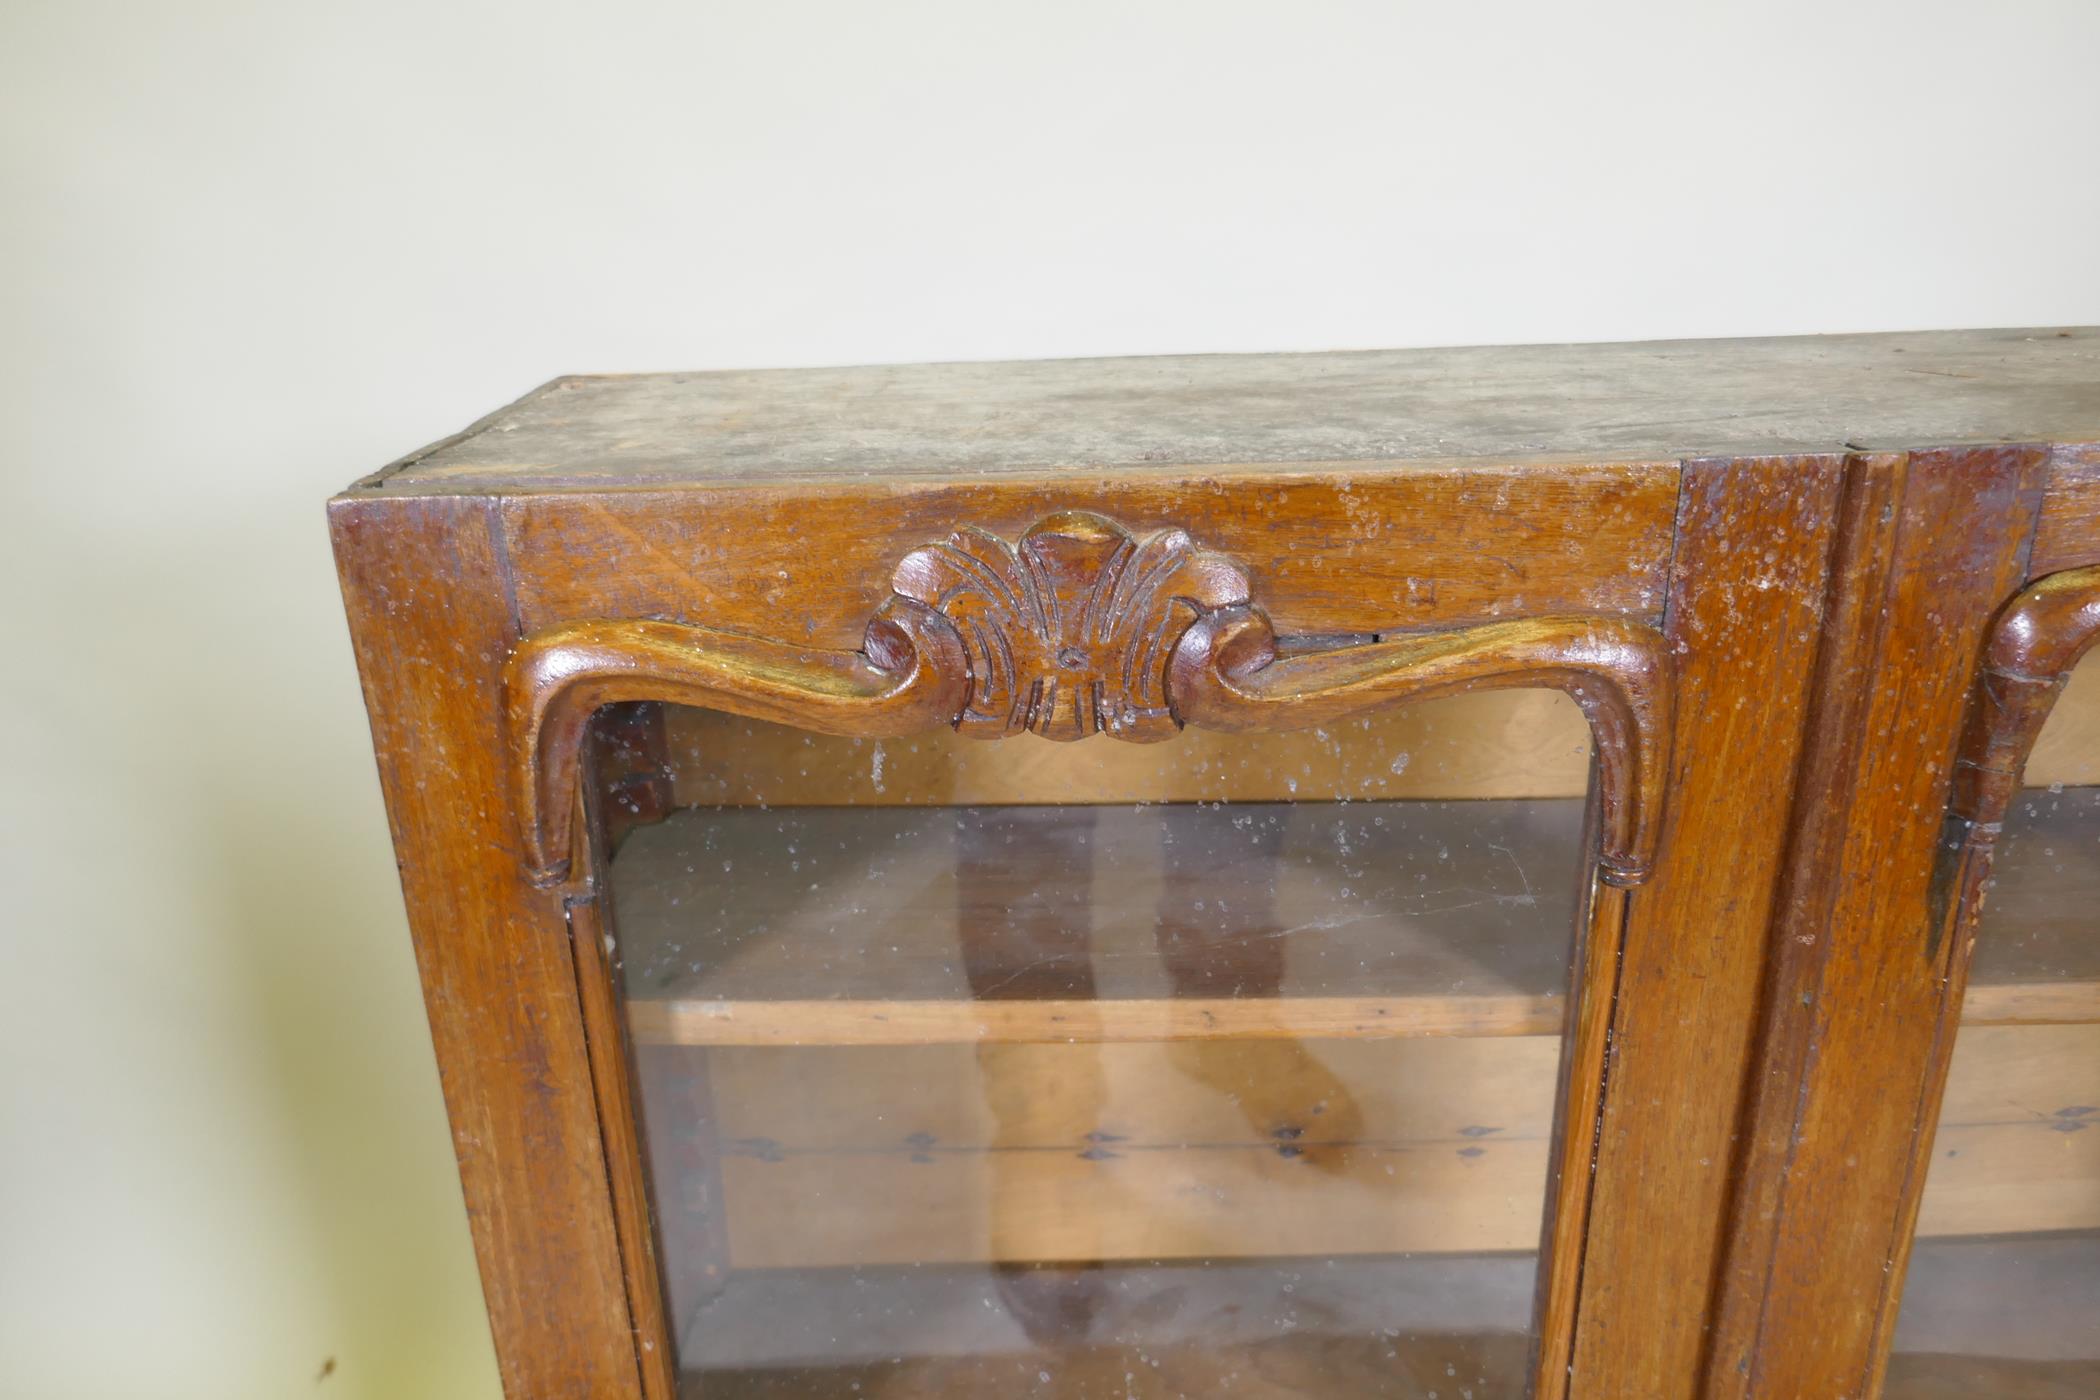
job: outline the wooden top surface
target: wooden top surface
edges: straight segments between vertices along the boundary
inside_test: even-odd
[[[1030,361],[579,377],[558,379],[457,436],[405,459],[360,485],[389,492],[470,494],[648,485],[725,484],[1196,467],[1254,470],[1293,465],[1555,460],[1618,462],[1992,442],[2100,440],[2100,327],[1603,344]]]

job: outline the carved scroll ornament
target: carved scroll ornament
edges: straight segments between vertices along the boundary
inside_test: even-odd
[[[858,653],[810,650],[664,621],[587,621],[528,636],[507,663],[506,704],[527,862],[542,884],[564,880],[570,868],[581,741],[593,711],[606,704],[647,699],[694,705],[829,733],[888,737],[950,726],[967,735],[994,739],[1027,731],[1062,741],[1100,733],[1139,743],[1169,738],[1187,723],[1230,732],[1276,731],[1329,722],[1396,702],[1484,689],[1557,688],[1571,695],[1591,721],[1599,767],[1600,877],[1612,884],[1637,885],[1650,871],[1659,836],[1671,693],[1666,647],[1652,627],[1619,617],[1553,616],[1393,637],[1286,657],[1240,565],[1171,529],[1139,537],[1101,516],[1076,511],[1044,518],[1014,544],[972,528],[906,555]]]
[[[1249,601],[1249,578],[1234,561],[1196,548],[1183,530],[1166,530],[1139,540],[1111,521],[1081,512],[1043,519],[1012,545],[983,530],[965,529],[906,556],[893,575],[894,594],[932,608],[957,628],[968,654],[971,685],[956,726],[964,734],[995,739],[1028,730],[1054,740],[1076,740],[1098,732],[1137,742],[1168,738],[1180,730],[1165,693],[1166,662],[1182,632],[1200,616]]]
[[[1991,626],[1956,757],[1947,816],[1933,876],[1928,951],[1934,957],[1950,943],[1958,945],[1979,916],[1998,834],[2020,784],[2025,763],[2076,664],[2100,639],[2100,566],[2053,573],[2032,583],[2005,606]]]

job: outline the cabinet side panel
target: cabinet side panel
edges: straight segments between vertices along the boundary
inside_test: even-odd
[[[1676,654],[1679,699],[1662,852],[1655,877],[1632,899],[1597,1154],[1595,1191],[1577,1320],[1574,1395],[1676,1397],[1694,1394],[1702,1358],[1708,1304],[1722,1239],[1741,1090],[1749,1070],[1766,933],[1783,861],[1786,812],[1791,804],[1842,481],[1842,459],[1820,456],[1686,463],[1665,632]]]
[[[559,894],[528,885],[500,761],[500,669],[515,635],[490,512],[484,503],[427,498],[337,502],[331,512],[336,553],[505,1391],[515,1398],[634,1396],[638,1378],[566,925]]]
[[[1799,872],[1773,928],[1777,947],[1757,1113],[1747,1132],[1746,1172],[1711,1392],[1719,1395],[1860,1397],[1867,1394],[1885,1312],[1892,1321],[1913,1164],[1929,1133],[1927,1093],[1941,1023],[1959,1009],[1946,1003],[1945,961],[1933,949],[1930,886],[1959,730],[1989,619],[2025,575],[2045,455],[2032,447],[1915,452],[1897,471],[1863,460],[1859,484],[1891,522],[1879,556],[1850,560],[1835,611],[1862,634],[1833,639],[1814,722],[1819,734],[1789,857]]]

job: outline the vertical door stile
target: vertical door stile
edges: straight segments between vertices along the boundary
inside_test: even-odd
[[[1630,901],[1575,1338],[1572,1387],[1577,1396],[1682,1397],[1697,1393],[1713,1283],[1722,1248],[1740,1096],[1751,1075],[1764,940],[1784,863],[1783,815],[1791,804],[1844,475],[1841,456],[1822,455],[1689,461],[1684,465],[1664,634],[1674,653],[1677,695],[1670,792],[1657,875]]]
[[[1842,556],[1802,795],[1793,823],[1786,899],[1772,925],[1774,959],[1754,1113],[1750,1120],[1707,1393],[1726,1397],[1865,1396],[1871,1393],[1895,1306],[1914,1159],[1930,1129],[1927,1083],[1943,1021],[1951,1013],[1943,966],[1927,953],[1932,878],[1958,738],[1989,620],[2026,572],[2046,454],[2030,447],[1917,451],[1905,460],[1863,455],[1852,461],[1857,544]]]

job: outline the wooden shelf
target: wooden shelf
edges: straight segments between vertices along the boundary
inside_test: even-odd
[[[640,1041],[745,1045],[1557,1034],[1561,1023],[1577,892],[1581,802],[1566,800],[969,808],[823,808],[690,810],[629,837],[613,866],[614,895],[629,1013]]]
[[[1067,1041],[1098,1043],[1223,1039],[1342,1039],[1381,1036],[1535,1036],[1560,1034],[1565,999],[1551,993],[1472,997],[1399,995],[1377,998],[1157,999],[997,1001],[742,1001],[659,999],[629,1002],[629,1020],[634,1036],[643,1043],[730,1046],[893,1045]]]
[[[1295,1255],[1462,1254],[1535,1248],[1544,1199],[1559,1056],[1555,1037],[898,1046],[872,1056],[859,1047],[714,1047],[682,1064],[674,1051],[643,1057],[644,1116],[676,1103],[651,1077],[701,1071],[708,1079],[724,1194],[727,1262],[737,1268]],[[2095,1101],[2100,1026],[1988,1027],[1967,1032],[1950,1082],[1919,1232],[1928,1239],[2100,1228],[2100,1135],[2063,1116]]]
[[[645,1114],[679,1112],[651,1076],[700,1076],[708,1084],[724,1263],[734,1270],[1108,1260],[1469,1255],[1535,1249],[1544,1202],[1565,980],[1579,871],[1579,802],[1500,801],[1127,807],[729,809],[685,812],[629,838],[614,865],[614,893]],[[2100,901],[2099,813],[2084,791],[2030,794],[2011,831],[1984,929],[1920,1230],[1928,1240],[2100,1227],[2100,1135],[2076,1116],[2100,1099],[2100,943],[2080,922]]]
[[[735,808],[688,810],[630,836],[613,865],[614,894],[631,1026],[642,1043],[708,1045],[849,1045],[1409,1036],[1533,1036],[1559,1033],[1581,855],[1576,799],[1127,806]],[[2100,940],[2086,914],[2100,908],[2099,789],[2032,790],[2007,836],[1962,1017],[1975,1026],[2100,1023]]]
[[[714,1397],[1006,1396],[1259,1396],[1425,1394],[1437,1388],[1456,1400],[1461,1386],[1484,1398],[1523,1391],[1536,1262],[1529,1255],[1435,1259],[1206,1261],[1080,1269],[777,1270],[733,1274],[724,1290],[683,1320],[678,1354],[694,1393]]]

